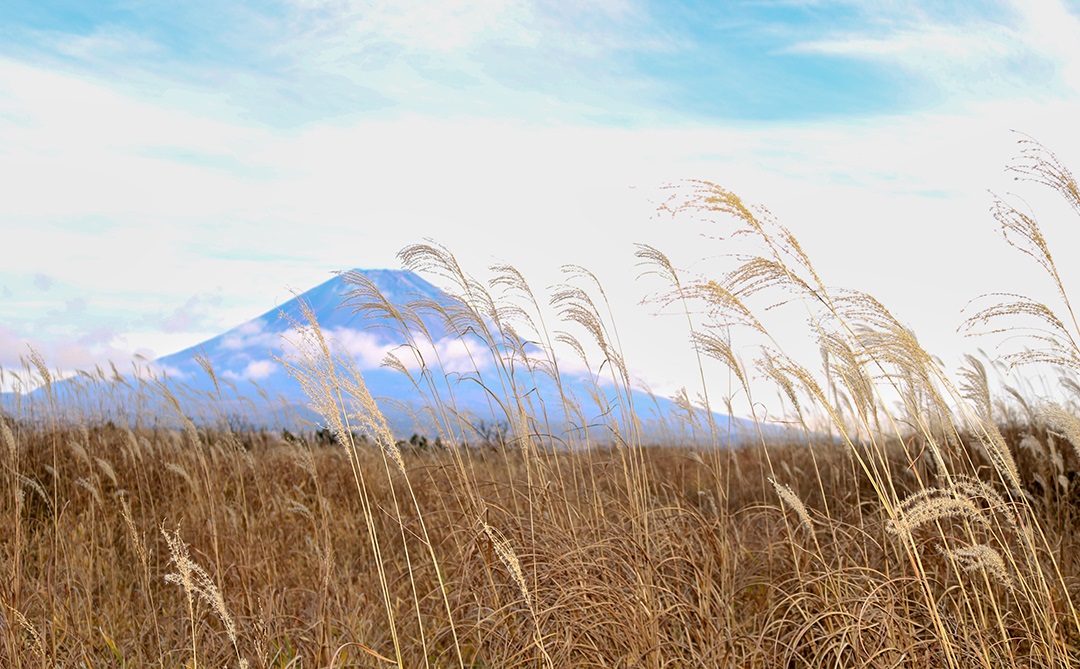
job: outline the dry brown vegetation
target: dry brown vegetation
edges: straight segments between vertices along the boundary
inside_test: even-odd
[[[664,303],[684,311],[695,351],[728,367],[744,399],[753,394],[752,376],[773,380],[806,430],[794,444],[771,439],[729,450],[705,410],[733,399],[682,400],[697,433],[711,435],[714,447],[647,444],[636,422],[625,363],[598,282],[579,267],[551,299],[558,314],[584,334],[587,346],[568,332],[549,333],[531,289],[512,268],[499,266],[486,284],[465,273],[446,250],[428,243],[402,252],[406,266],[435,272],[457,287],[455,304],[389,305],[358,275],[351,306],[393,315],[420,351],[423,308],[439,313],[451,329],[481,337],[496,363],[486,382],[502,390],[507,431],[482,442],[454,409],[453,389],[425,371],[416,379],[444,447],[423,449],[392,439],[359,373],[313,323],[300,323],[282,362],[303,382],[336,443],[230,429],[225,421],[197,424],[177,414],[173,426],[79,418],[57,406],[14,412],[0,426],[3,492],[0,502],[0,666],[496,667],[1067,667],[1080,662],[1078,514],[1080,425],[1075,404],[1008,387],[995,390],[994,369],[975,358],[951,378],[886,309],[869,295],[827,288],[793,237],[767,215],[713,184],[699,183],[679,191],[669,211],[719,220],[758,248],[721,276],[684,278],[660,250],[642,246],[640,259],[672,285]],[[1080,334],[1051,253],[1034,219],[999,201],[994,212],[1009,241],[1034,258],[1050,277],[1054,306],[1015,295],[998,298],[971,316],[970,328],[1033,328],[1029,345],[1001,364],[1050,363],[1073,400],[1080,400]],[[559,383],[558,359],[525,355],[525,340],[599,351],[615,404],[606,416],[607,443],[552,441],[550,420],[531,404],[520,375],[543,375]],[[761,299],[812,305],[810,331],[826,355],[818,370],[785,356],[758,316]],[[1016,169],[1080,205],[1076,182],[1050,153],[1028,142]],[[31,360],[31,370],[51,389],[54,383],[42,360]],[[85,382],[86,393],[104,392],[105,376]],[[578,400],[566,393],[564,411],[581,411]]]

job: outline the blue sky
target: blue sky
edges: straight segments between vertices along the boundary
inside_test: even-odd
[[[1080,160],[1080,136],[1074,131],[1080,80],[1080,3],[1055,0],[944,3],[879,1],[649,2],[606,0],[554,3],[512,0],[205,2],[53,2],[12,0],[0,4],[0,222],[7,252],[0,270],[0,365],[14,368],[30,343],[61,368],[84,367],[134,354],[163,355],[220,332],[347,267],[397,267],[396,250],[429,236],[443,242],[478,272],[495,259],[520,265],[540,286],[555,281],[560,263],[580,262],[618,285],[628,323],[648,341],[649,320],[632,309],[647,288],[634,283],[633,242],[653,243],[686,267],[723,248],[703,248],[698,230],[677,229],[654,216],[662,185],[686,178],[712,179],[773,210],[803,241],[830,280],[874,292],[947,352],[963,303],[982,292],[1024,288],[1027,274],[1014,272],[1021,286],[998,285],[1001,264],[1014,262],[994,232],[986,191],[1014,188],[1002,169],[1016,151],[1014,128],[1032,134],[1068,160]],[[685,384],[679,361],[643,356],[640,374],[663,392]]]

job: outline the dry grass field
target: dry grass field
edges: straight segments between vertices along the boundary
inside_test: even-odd
[[[1027,336],[1001,363],[1052,369],[1070,401],[1038,397],[1031,388],[998,387],[993,365],[973,357],[951,378],[888,311],[868,294],[828,288],[785,228],[716,185],[691,185],[670,209],[722,221],[758,248],[721,277],[684,278],[659,250],[641,247],[640,259],[672,285],[666,304],[685,312],[694,351],[727,367],[743,395],[752,393],[752,378],[770,378],[787,400],[802,433],[728,449],[701,410],[695,428],[715,445],[652,444],[639,428],[616,332],[598,288],[563,287],[551,297],[555,310],[584,337],[548,330],[524,279],[505,266],[486,284],[461,271],[451,254],[433,244],[411,247],[401,254],[408,267],[436,272],[458,286],[456,306],[434,305],[450,326],[482,338],[497,363],[487,378],[504,391],[506,430],[477,435],[454,411],[452,388],[423,373],[416,379],[440,432],[430,443],[395,441],[357,371],[313,323],[300,323],[284,363],[303,384],[334,439],[230,428],[227,420],[192,422],[174,410],[163,387],[144,384],[161,402],[140,417],[81,415],[45,401],[10,411],[0,425],[0,666],[9,667],[906,667],[1065,667],[1080,664],[1080,480],[1080,384],[1080,334],[1054,260],[1034,219],[999,201],[995,215],[1010,243],[1046,270],[1052,302],[1007,296],[971,313],[967,326]],[[525,355],[525,339],[601,353],[591,363],[615,401],[602,426],[609,438],[557,443],[522,391],[521,371],[559,381],[557,360]],[[776,347],[754,304],[799,300],[814,306],[810,333],[827,355],[816,366],[793,360]],[[1046,149],[1028,143],[1014,169],[1080,206],[1077,183]],[[354,307],[393,314],[419,348],[416,314],[387,304],[356,276]],[[108,374],[78,380],[87,398],[110,394]],[[46,381],[45,398],[57,384],[42,360],[32,359],[26,372]],[[521,300],[512,306],[492,294],[505,287]],[[577,399],[566,395],[564,411],[573,415]]]

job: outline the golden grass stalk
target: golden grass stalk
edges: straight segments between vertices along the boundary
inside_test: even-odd
[[[512,546],[501,533],[486,522],[481,521],[483,531],[491,543],[497,556],[507,569],[523,598],[534,622],[535,628],[535,640],[536,646],[548,667],[554,667],[552,660],[544,645],[537,614],[520,561]]]
[[[200,599],[209,606],[223,624],[236,653],[241,669],[246,669],[248,662],[241,657],[238,645],[236,624],[226,607],[221,591],[211,577],[201,566],[191,559],[187,544],[181,539],[179,526],[170,533],[162,522],[160,530],[166,541],[170,555],[170,561],[178,571],[165,575],[165,581],[182,587],[186,596],[191,627],[192,655],[193,666],[197,669],[198,663],[195,606],[196,601]]]
[[[18,443],[6,421],[0,419],[0,436],[5,446],[12,469],[17,467],[19,452]]]
[[[1000,583],[1011,589],[1016,587],[1015,579],[1009,571],[1004,560],[998,550],[986,544],[977,544],[954,549],[944,549],[943,554],[959,563],[966,572],[983,571]]]
[[[29,637],[33,654],[37,657],[44,663],[47,659],[45,646],[42,638],[36,627],[29,621],[23,613],[16,609],[12,608],[11,611],[14,616],[16,621]]]
[[[406,469],[400,449],[390,430],[386,420],[370,393],[354,360],[332,350],[333,343],[326,339],[310,306],[301,301],[301,311],[306,323],[292,322],[296,335],[289,343],[293,349],[282,361],[291,375],[298,380],[311,401],[311,405],[327,422],[337,441],[346,451],[361,502],[373,555],[378,565],[378,577],[398,663],[402,665],[402,652],[388,579],[383,564],[383,548],[377,531],[367,478],[362,466],[353,427],[358,427],[374,437],[384,457],[387,480],[400,530],[402,545],[408,567],[408,577],[413,589],[413,601],[423,647],[427,644],[420,609],[420,599],[413,576],[412,558],[408,548],[406,531],[398,504],[389,465],[391,461],[404,479],[417,514],[423,540],[436,573],[459,665],[465,666],[456,634],[456,626],[438,561]]]
[[[897,507],[897,515],[886,522],[887,531],[910,540],[912,532],[920,526],[953,517],[965,518],[979,524],[989,527],[990,523],[973,496],[969,496],[970,488],[963,486],[952,486],[948,488],[925,488],[909,496]]]
[[[809,532],[813,533],[813,524],[806,506],[790,486],[779,483],[770,477],[769,480],[777,494],[785,504],[797,514],[803,527]]]
[[[1037,410],[1038,417],[1045,422],[1049,428],[1056,431],[1065,437],[1073,447],[1075,455],[1080,459],[1080,421],[1075,414],[1067,410],[1059,404],[1047,401],[1038,403]]]

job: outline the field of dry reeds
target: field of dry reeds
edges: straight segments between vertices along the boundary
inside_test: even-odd
[[[1049,300],[993,295],[969,313],[965,328],[1025,337],[999,361],[975,358],[951,376],[873,296],[826,286],[794,237],[767,214],[712,183],[693,183],[679,189],[667,208],[673,216],[706,217],[757,251],[732,255],[731,271],[712,277],[686,276],[658,248],[639,247],[642,266],[670,284],[659,305],[685,314],[688,331],[678,341],[734,378],[737,397],[681,398],[694,443],[652,443],[641,428],[619,340],[599,283],[581,267],[550,297],[562,329],[549,330],[531,287],[512,267],[496,267],[486,283],[463,271],[449,251],[429,243],[402,252],[405,266],[436,274],[457,288],[452,304],[390,305],[358,275],[350,307],[393,317],[418,351],[425,335],[419,309],[435,312],[452,330],[479,338],[494,362],[484,379],[501,399],[502,429],[479,429],[455,410],[453,387],[426,368],[414,378],[435,431],[427,439],[395,440],[351,360],[311,322],[298,324],[281,362],[302,383],[329,433],[242,429],[226,420],[189,420],[168,388],[152,380],[122,381],[104,373],[60,382],[35,355],[20,374],[42,388],[9,404],[0,425],[0,665],[7,667],[903,667],[1065,667],[1080,664],[1080,478],[1080,334],[1063,281],[1036,220],[1000,199],[994,215],[1009,242],[1046,271]],[[594,430],[555,440],[556,428],[527,396],[523,374],[561,385],[556,343],[582,353],[611,405]],[[775,383],[800,429],[730,448],[709,413],[752,399],[761,378]],[[807,333],[824,353],[814,364],[789,358],[761,319],[757,304],[803,304],[811,316]],[[1071,174],[1043,147],[1027,141],[1014,168],[1021,177],[1059,192],[1080,214],[1080,191]],[[999,371],[1013,366],[1053,373],[1064,395],[1040,398],[1032,385],[1008,386]],[[140,385],[140,412],[93,413],[94,397],[134,397],[113,391],[116,384]],[[58,401],[59,384],[80,384],[79,412]],[[566,392],[560,416],[581,414],[580,399]]]

